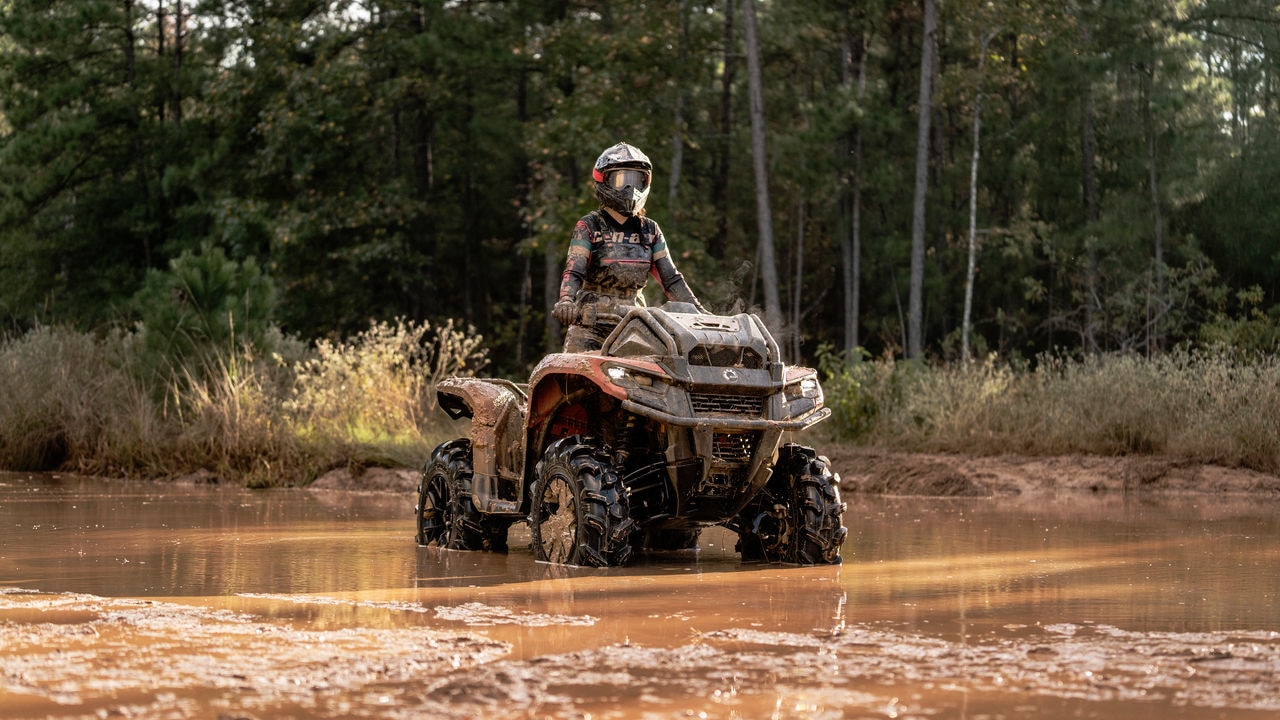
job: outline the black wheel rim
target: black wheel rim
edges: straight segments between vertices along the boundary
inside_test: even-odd
[[[444,546],[451,521],[451,507],[447,479],[442,473],[434,473],[425,480],[420,492],[419,513],[419,535],[421,544]]]

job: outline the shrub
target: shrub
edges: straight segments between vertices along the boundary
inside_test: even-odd
[[[253,485],[305,483],[327,468],[344,465],[386,464],[416,466],[426,457],[440,431],[432,426],[433,384],[446,375],[471,374],[487,363],[480,337],[447,324],[398,322],[379,323],[350,342],[321,342],[312,350],[276,334],[267,341],[279,351],[265,358],[248,345],[203,349],[199,363],[190,358],[169,374],[152,373],[154,356],[140,333],[116,332],[100,338],[62,328],[39,328],[0,344],[0,470],[47,470],[61,467],[97,474],[156,477],[178,475],[203,469]]]
[[[296,378],[292,394],[285,406],[294,427],[306,441],[340,450],[350,462],[362,463],[362,456],[380,462],[425,455],[424,438],[435,404],[434,383],[450,375],[471,375],[488,364],[481,336],[455,328],[451,320],[433,329],[429,322],[415,323],[397,319],[394,324],[379,322],[349,342],[319,341],[316,347],[316,356],[294,366]]]
[[[132,299],[140,320],[137,328],[141,341],[137,358],[143,369],[169,378],[192,374],[193,369],[218,369],[220,355],[243,344],[261,352],[269,350],[268,341],[278,336],[271,323],[276,291],[272,281],[251,257],[241,262],[228,258],[220,248],[207,246],[198,255],[187,250],[170,262],[167,271],[149,270],[144,286]]]
[[[1223,348],[1193,350],[1181,349],[1148,360],[1128,354],[1078,360],[1041,356],[1033,369],[1019,369],[988,359],[985,363],[928,366],[884,360],[840,365],[827,356],[823,365],[828,401],[834,411],[836,430],[846,438],[873,445],[905,450],[987,454],[1014,452],[1036,455],[1072,453],[1115,454],[1167,454],[1195,460],[1247,467],[1267,472],[1280,470],[1280,368],[1271,356],[1248,356]]]
[[[116,333],[100,339],[62,327],[40,327],[0,345],[0,467],[16,470],[47,470],[66,465],[87,471],[104,470],[133,462],[120,459],[151,453],[161,432],[156,412],[123,362],[129,346],[128,337]]]

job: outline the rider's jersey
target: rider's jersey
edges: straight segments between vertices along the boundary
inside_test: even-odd
[[[597,210],[581,218],[573,231],[560,290],[560,299],[578,300],[580,291],[614,299],[623,304],[640,304],[640,293],[651,275],[660,281],[667,299],[700,305],[671,259],[662,231],[654,220],[643,216],[630,216],[620,224],[609,213]]]

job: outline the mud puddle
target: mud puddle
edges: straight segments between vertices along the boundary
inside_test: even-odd
[[[412,542],[411,499],[383,493],[264,492],[134,484],[49,476],[0,476],[0,714],[5,717],[304,718],[362,717],[529,718],[1275,717],[1280,708],[1280,503],[1248,497],[1133,498],[1069,493],[1020,499],[927,500],[850,497],[843,567],[801,568],[740,563],[724,530],[704,531],[701,551],[648,556],[632,567],[602,571],[534,563],[523,530],[513,530],[509,555],[417,549]]]

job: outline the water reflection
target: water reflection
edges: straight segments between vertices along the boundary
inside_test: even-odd
[[[245,594],[338,594],[445,605],[471,599],[538,612],[611,618],[620,614],[709,629],[733,622],[806,629],[827,623],[837,604],[854,619],[935,625],[938,632],[1013,622],[1101,621],[1137,630],[1213,630],[1264,626],[1275,621],[1280,593],[1280,517],[1276,503],[1255,498],[1180,497],[1156,499],[1080,496],[1019,501],[850,498],[844,568],[793,568],[741,563],[733,551],[734,536],[719,528],[705,531],[700,551],[649,556],[633,567],[605,570],[560,567],[534,562],[523,527],[512,528],[510,554],[463,553],[417,548],[411,540],[411,499],[385,494],[344,494],[290,490],[252,491],[204,486],[181,487],[52,476],[1,476],[0,486],[0,585],[128,597],[234,597]],[[670,630],[650,631],[642,625],[616,628],[612,635],[650,639]]]
[[[1068,496],[1015,502],[982,500],[936,501],[862,499],[852,503],[846,519],[855,549],[845,551],[857,559],[863,581],[850,584],[851,606],[878,617],[915,622],[942,615],[969,622],[1107,622],[1138,630],[1202,631],[1270,626],[1275,621],[1280,580],[1273,571],[1280,556],[1280,506],[1273,500],[1239,497],[1182,497],[1137,499],[1125,497]]]
[[[1177,657],[1164,634],[1235,632],[1264,648],[1280,615],[1280,502],[1260,498],[1049,495],[1025,500],[849,498],[844,566],[808,568],[742,563],[733,551],[734,536],[717,527],[701,537],[701,550],[644,556],[633,566],[615,569],[566,568],[534,562],[526,530],[513,527],[509,554],[463,553],[415,547],[410,496],[176,486],[61,477],[0,475],[0,665],[18,663],[12,677],[31,677],[48,641],[71,636],[101,656],[80,670],[86,678],[121,663],[120,647],[165,643],[168,632],[112,628],[114,641],[66,633],[50,626],[100,625],[112,604],[150,619],[205,629],[206,644],[186,650],[192,677],[200,677],[206,653],[221,658],[238,646],[278,662],[300,662],[291,647],[324,647],[325,633],[341,633],[353,646],[345,661],[359,667],[387,656],[394,639],[411,648],[450,641],[450,653],[485,648],[463,664],[501,655],[505,664],[491,672],[509,678],[539,667],[543,659],[576,652],[579,662],[612,663],[642,685],[623,694],[669,710],[767,709],[771,703],[825,702],[883,715],[897,695],[883,696],[883,683],[901,683],[928,657],[945,683],[957,671],[939,660],[974,647],[999,674],[1005,647],[1041,665],[1062,661],[1037,657],[1047,641],[1050,653],[1077,652],[1057,639],[1085,627],[1126,647],[1152,646],[1151,657]],[[644,686],[685,687],[645,663],[686,663],[688,680],[707,691],[700,702],[646,691]],[[430,705],[416,680],[378,687],[396,697]],[[914,687],[916,709],[957,709],[952,691],[943,705],[928,705],[934,691]],[[879,676],[871,655],[892,647],[901,665]],[[605,717],[617,691],[574,705]],[[300,716],[344,716],[350,697]],[[49,660],[50,688],[70,671]],[[475,684],[463,674],[447,680],[460,694]],[[1216,636],[1204,639],[1208,661],[1219,659]],[[8,707],[17,692],[0,683],[0,701]],[[732,678],[721,672],[725,665],[755,669]],[[831,678],[816,677],[811,663],[833,667]],[[32,716],[49,714],[55,705],[31,703]],[[1059,668],[1040,676],[1050,694]],[[27,646],[13,640],[29,627],[34,638]],[[1135,677],[1148,650],[1131,659]],[[420,672],[408,658],[396,672]],[[992,711],[1016,709],[1004,696]],[[1078,714],[1079,706],[1063,705],[1061,716]],[[789,676],[788,690],[767,689]]]

